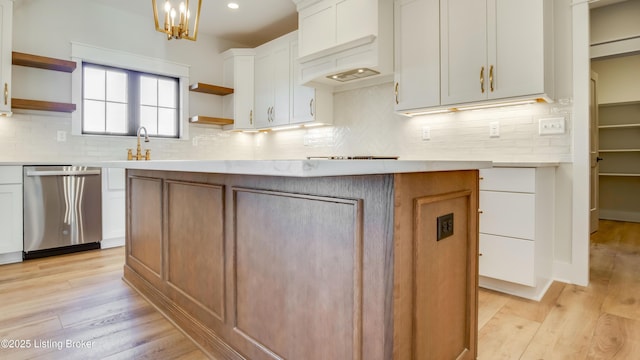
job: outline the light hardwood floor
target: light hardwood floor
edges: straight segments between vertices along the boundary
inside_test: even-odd
[[[141,297],[121,280],[125,249],[117,248],[68,255],[0,266],[0,340],[17,340],[31,348],[0,348],[0,359],[205,359],[205,355],[188,339]],[[591,257],[591,283],[587,288],[555,282],[541,302],[530,301],[481,289],[479,299],[479,360],[511,359],[640,359],[640,224],[601,221],[600,231],[592,236]],[[93,341],[91,349],[67,347],[67,341]]]
[[[206,359],[205,355],[189,340],[139,295],[122,281],[124,258],[124,248],[114,248],[27,261],[22,263],[0,266],[0,342],[0,359]],[[67,340],[92,342],[92,349],[67,346]],[[5,341],[20,341],[11,345],[29,346],[30,348],[8,348]]]
[[[508,359],[640,359],[640,224],[608,221],[600,221],[600,230],[591,237],[590,282],[588,288],[555,282],[540,303],[481,289],[479,297],[479,359],[485,360]]]

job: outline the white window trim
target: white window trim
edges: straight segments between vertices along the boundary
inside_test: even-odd
[[[72,102],[78,107],[72,114],[72,135],[82,135],[82,62],[86,62],[160,75],[174,77],[179,79],[180,104],[179,122],[180,130],[180,139],[189,139],[188,113],[189,105],[188,100],[189,74],[190,66],[161,59],[144,56],[75,42],[71,42],[71,59],[76,62],[79,71],[72,72]],[[103,135],[90,135],[94,137]]]

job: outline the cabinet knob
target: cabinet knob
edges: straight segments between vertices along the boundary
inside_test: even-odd
[[[478,208],[478,212],[479,214],[483,214],[483,211],[479,209]]]

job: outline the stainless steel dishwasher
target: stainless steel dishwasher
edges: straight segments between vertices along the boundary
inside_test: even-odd
[[[25,166],[23,170],[24,174],[23,190],[24,194],[24,248],[23,259],[29,259],[78,251],[99,248],[102,237],[101,168],[91,168],[79,166]]]

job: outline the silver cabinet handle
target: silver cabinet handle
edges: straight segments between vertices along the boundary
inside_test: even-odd
[[[36,170],[32,171],[27,171],[26,175],[31,177],[42,176],[78,176],[97,175],[101,175],[101,170],[74,170],[66,171],[62,170],[58,171],[39,171]]]

